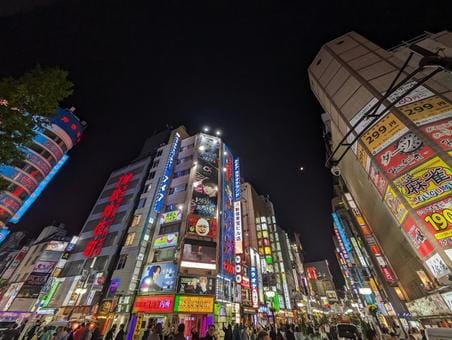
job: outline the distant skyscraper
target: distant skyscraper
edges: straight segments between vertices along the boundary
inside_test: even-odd
[[[384,100],[373,118],[362,118],[387,92],[410,53],[414,53],[397,83],[418,67],[421,58],[434,55],[449,56],[452,45],[452,32],[442,32],[435,34],[427,33],[389,50],[383,49],[355,32],[350,32],[327,43],[322,47],[309,68],[309,75],[311,88],[328,116],[323,120],[327,126],[325,134],[332,150],[349,131],[353,131],[345,143],[352,144],[351,148],[339,164],[340,172],[349,192],[341,205],[353,218],[365,243],[366,249],[379,270],[390,296],[397,296],[405,302],[412,315],[428,316],[445,311],[439,304],[449,297],[436,293],[435,298],[439,307],[434,311],[419,310],[418,306],[422,305],[435,288],[445,289],[451,286],[452,252],[452,231],[451,206],[452,182],[451,157],[452,75],[444,70],[418,87],[420,79],[431,72],[432,68],[427,68],[405,83],[394,93]],[[334,222],[337,228],[345,216],[339,211]],[[382,114],[383,110],[393,104],[389,112]],[[369,285],[370,289],[377,293],[375,286]],[[332,160],[338,160],[339,152]],[[355,143],[352,138],[359,135]],[[339,151],[346,150],[344,144]]]
[[[77,144],[86,125],[86,123],[82,121],[70,110],[66,110],[59,108],[55,116],[51,119],[50,124],[46,125],[39,129],[35,129],[36,135],[30,145],[21,149],[25,157],[24,160],[18,160],[6,165],[0,165],[0,175],[10,183],[5,190],[0,193],[0,227],[4,225],[6,222],[17,223],[25,212],[36,199],[51,179],[66,161],[68,157],[66,153]]]

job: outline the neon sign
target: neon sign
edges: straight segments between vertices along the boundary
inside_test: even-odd
[[[252,291],[252,300],[253,308],[259,308],[258,291],[257,289],[258,285],[257,270],[255,266],[251,266],[250,269],[250,279]]]
[[[234,239],[235,238],[234,231],[234,220],[233,189],[233,156],[225,144],[224,146],[223,167],[224,171],[222,173],[223,180],[222,201],[222,245],[221,253],[222,257],[222,268],[224,273],[231,276],[234,276],[234,254],[235,250]]]
[[[169,153],[163,177],[162,177],[159,190],[157,194],[154,206],[154,210],[156,213],[160,213],[169,182],[170,177],[172,170],[175,158],[178,148],[180,141],[180,134],[176,133]]]
[[[234,178],[234,200],[236,201],[240,201],[241,196],[240,177],[240,169],[239,158],[234,158],[233,164]]]
[[[151,313],[172,313],[174,305],[174,295],[157,295],[155,296],[138,296],[135,301],[133,309],[133,312],[138,313],[136,312]]]
[[[337,215],[334,211],[332,214],[332,215],[334,223],[339,233],[340,237],[341,238],[345,249],[347,253],[350,253],[352,248],[351,247],[350,241],[349,241],[344,229],[344,228]]]
[[[46,177],[42,180],[34,191],[25,201],[20,208],[15,214],[8,222],[14,223],[18,223],[24,214],[35,201],[55,175],[62,167],[69,157],[65,154],[51,170]]]
[[[94,228],[93,233],[93,238],[89,240],[83,252],[84,256],[89,258],[94,257],[99,255],[109,230],[110,225],[112,224],[116,216],[118,210],[123,199],[124,194],[129,186],[129,183],[133,177],[133,173],[130,172],[119,177],[114,189],[109,198],[108,202],[104,208],[100,220]]]

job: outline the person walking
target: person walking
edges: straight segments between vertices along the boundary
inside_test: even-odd
[[[185,340],[184,331],[185,333],[185,324],[181,323],[178,326],[177,330],[177,334],[176,335],[175,340]]]
[[[224,323],[223,326],[224,336],[224,340],[233,340],[233,332],[231,324],[230,325],[229,323],[227,328],[224,327]]]
[[[117,328],[116,324],[112,326],[112,327],[107,333],[105,337],[105,340],[112,340],[114,339],[114,335],[116,331],[116,326]]]
[[[125,333],[124,329],[125,325],[123,324],[122,323],[119,327],[119,330],[117,334],[116,335],[115,340],[125,340]]]

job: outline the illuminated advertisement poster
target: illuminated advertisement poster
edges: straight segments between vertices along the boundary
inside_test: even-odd
[[[155,295],[153,296],[140,296],[136,297],[135,302],[133,308],[133,313],[172,313],[174,306],[174,295]]]
[[[102,212],[100,220],[94,228],[93,233],[93,238],[89,240],[83,252],[83,255],[88,258],[98,256],[100,253],[109,231],[109,227],[113,222],[115,218],[129,184],[134,175],[131,171],[128,173],[120,176],[117,181],[114,189],[110,195],[109,199]]]
[[[199,241],[195,243],[185,243],[183,249],[182,259],[181,263],[181,267],[214,270],[216,269],[216,246],[212,243]]]
[[[421,138],[419,138],[414,132],[408,132],[396,141],[376,155],[375,158],[384,172],[391,178],[397,177],[406,171],[432,157],[434,153],[432,149],[424,144]]]
[[[42,287],[42,285],[28,285],[24,284],[21,288],[17,295],[18,298],[38,298]]]
[[[452,186],[452,173],[451,169],[444,161],[437,157],[434,158],[411,170],[394,181],[400,191],[412,208],[417,208],[433,201],[434,200],[448,196],[450,194]]]
[[[65,251],[66,247],[68,244],[68,242],[58,241],[50,241],[47,245],[45,249],[45,250],[61,252]]]
[[[441,295],[443,299],[446,303],[449,309],[449,312],[452,312],[452,292],[442,293]]]
[[[452,105],[448,101],[437,96],[434,96],[409,104],[399,108],[401,112],[418,126],[427,124],[441,119],[450,117],[452,114]]]
[[[187,219],[188,233],[199,236],[212,238],[216,238],[217,227],[216,222],[216,218],[202,217],[198,215],[190,214]]]
[[[181,139],[179,134],[176,133],[172,142],[164,172],[159,184],[160,186],[158,191],[156,195],[154,206],[154,210],[156,213],[160,213],[167,190],[169,186],[170,178],[173,167]]]
[[[56,263],[57,262],[40,261],[36,263],[33,269],[33,273],[48,273],[52,272],[53,269]]]
[[[361,166],[365,169],[366,173],[369,173],[370,169],[371,159],[367,153],[364,149],[361,143],[357,143],[357,153],[356,153],[358,161],[360,162]]]
[[[423,86],[419,86],[408,94],[403,96],[394,106],[399,107],[433,96],[435,94]],[[411,81],[399,87],[388,97],[388,101],[392,103],[405,93],[408,90],[415,86],[418,83],[415,81]]]
[[[413,219],[409,216],[403,224],[402,226],[404,230],[417,252],[422,258],[426,257],[431,254],[434,249],[433,247],[426,237],[422,232]]]
[[[0,168],[0,174],[9,179],[20,184],[22,186],[30,193],[35,189],[37,185],[37,181],[36,180],[25,173],[20,171],[15,168],[11,166],[5,165],[1,165]]]
[[[416,212],[419,217],[424,223],[427,228],[431,233],[438,241],[440,245],[444,248],[448,248],[452,247],[452,197],[448,197],[445,199],[427,206],[416,210]]]
[[[215,295],[216,291],[216,279],[214,278],[204,276],[194,277],[189,277],[181,276],[179,279],[177,292],[184,294],[209,295]]]
[[[9,229],[4,228],[0,228],[0,245],[5,241],[10,232]]]
[[[175,300],[174,307],[174,311],[180,313],[197,313],[206,314],[213,313],[214,305],[214,297],[206,296],[194,296],[176,295]]]
[[[55,165],[50,171],[47,175],[39,184],[32,194],[27,198],[20,208],[16,212],[14,216],[8,221],[16,224],[20,220],[23,215],[29,208],[39,196],[48,184],[69,158],[67,155],[64,155]]]
[[[222,211],[222,228],[221,241],[222,245],[221,250],[221,256],[222,272],[227,275],[232,276],[234,275],[234,253],[235,249],[234,240],[235,235],[234,234],[234,211],[233,190],[234,186],[233,175],[233,157],[226,145],[224,145],[223,168],[223,173],[222,204],[223,202]]]
[[[402,223],[408,212],[408,211],[404,205],[398,197],[390,185],[389,187],[388,185],[387,190],[384,199],[384,201],[386,205],[395,219],[399,224]]]
[[[240,189],[241,191],[240,174],[240,166],[238,158],[234,158],[233,163],[233,172],[234,188],[233,192],[234,200],[234,236],[235,250],[235,254],[243,254],[243,242],[242,227],[241,208],[241,204],[240,200],[241,194]]]
[[[113,297],[120,285],[120,279],[118,278],[114,278],[112,279],[111,279],[109,288],[108,289],[107,297]]]
[[[421,127],[422,131],[441,148],[445,151],[449,151],[452,150],[452,119],[444,119],[444,120],[426,125]]]
[[[333,212],[332,214],[334,225],[337,229],[345,249],[348,255],[351,252],[352,248],[351,244],[346,233],[342,224],[336,212]]]
[[[258,308],[259,306],[258,288],[258,284],[257,269],[255,266],[251,266],[250,269],[250,280],[252,295],[251,297],[253,308]]]
[[[372,155],[375,155],[388,146],[404,134],[408,129],[392,112],[382,118],[365,132],[361,138],[362,143],[368,148]]]
[[[386,189],[388,185],[388,181],[382,173],[378,168],[376,164],[372,161],[371,164],[369,171],[369,176],[372,182],[375,186],[381,198],[382,197],[383,197],[385,193]]]
[[[33,285],[33,286],[37,285],[42,286],[46,283],[49,276],[49,274],[47,273],[40,273],[34,272],[30,274],[25,282],[26,285]]]
[[[21,288],[23,284],[23,282],[18,282],[20,283],[13,283],[9,285],[7,290],[6,291],[2,296],[0,302],[0,310],[4,311],[8,309],[17,295]]]
[[[435,253],[435,254],[425,261],[425,262],[432,273],[436,278],[440,278],[449,274],[450,274],[450,271],[448,267],[441,257],[438,253]]]
[[[166,224],[176,222],[181,220],[182,218],[182,211],[180,210],[173,210],[175,211],[171,211],[161,214],[160,220],[160,224]]]
[[[176,265],[172,262],[168,262],[166,263],[159,263],[147,265],[143,273],[140,283],[139,289],[140,293],[150,293],[168,291],[174,291],[176,282],[177,274],[177,270]]]
[[[177,233],[172,233],[161,235],[156,236],[154,240],[153,248],[155,249],[159,249],[163,248],[176,246],[178,242],[178,233],[176,232]]]

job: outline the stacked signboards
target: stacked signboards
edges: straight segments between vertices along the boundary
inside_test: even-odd
[[[450,274],[450,269],[445,262],[452,260],[452,174],[450,158],[452,147],[452,104],[446,99],[434,93],[425,86],[419,86],[408,95],[400,99],[402,93],[416,85],[414,80],[403,86],[388,98],[389,102],[397,102],[390,112],[383,114],[370,126],[353,146],[352,150],[365,170],[394,219],[404,232],[418,255],[425,263],[434,277],[438,279]],[[358,121],[370,107],[376,103],[378,99],[374,98],[350,120],[350,126]],[[367,118],[354,129],[357,134],[363,132],[368,122]],[[385,110],[382,104],[379,112]]]

